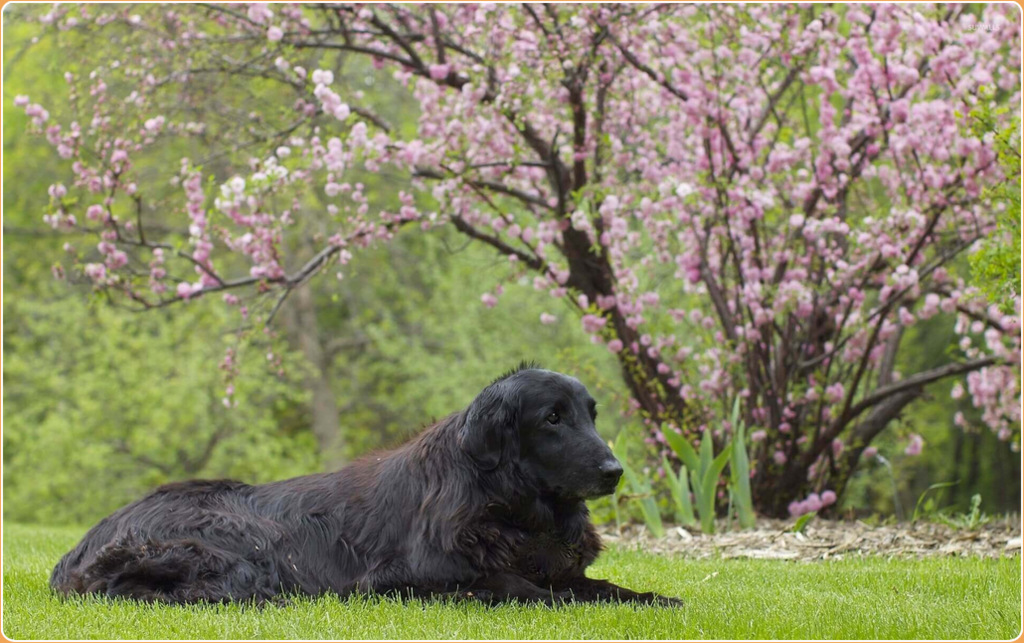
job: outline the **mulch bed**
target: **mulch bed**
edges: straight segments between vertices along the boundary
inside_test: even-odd
[[[872,526],[860,521],[846,521],[812,520],[801,533],[793,533],[793,521],[761,519],[753,530],[726,531],[723,523],[713,535],[702,534],[699,529],[668,525],[664,538],[654,538],[644,525],[628,524],[617,530],[614,524],[598,527],[606,543],[653,553],[679,555],[696,558],[747,558],[810,561],[842,558],[848,556],[873,555],[911,557],[938,556],[968,556],[997,557],[1020,555],[1022,546],[1020,518],[1013,517],[993,520],[973,530],[959,529],[944,524],[924,523]]]

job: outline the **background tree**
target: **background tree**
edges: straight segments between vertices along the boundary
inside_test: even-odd
[[[668,429],[694,437],[709,424],[721,438],[732,429],[723,419],[738,395],[756,443],[754,485],[758,507],[768,514],[799,513],[806,493],[844,487],[865,449],[930,383],[967,373],[971,399],[1002,440],[1019,445],[1019,316],[990,306],[957,276],[958,257],[991,232],[1000,207],[985,190],[1007,179],[991,141],[957,118],[982,100],[1018,104],[1020,18],[1004,7],[579,6],[344,6],[304,8],[256,5],[236,6],[55,8],[41,18],[60,34],[97,30],[121,52],[115,59],[102,50],[68,64],[72,121],[54,124],[45,107],[25,96],[15,99],[75,172],[70,189],[54,183],[47,220],[55,229],[93,228],[102,238],[95,251],[75,256],[69,271],[131,306],[147,310],[218,294],[245,319],[270,323],[312,277],[323,272],[343,274],[355,248],[393,239],[402,226],[448,227],[508,259],[503,283],[531,282],[579,310],[583,329],[616,356],[635,409],[657,442]],[[957,322],[961,357],[901,375],[906,330],[935,315]],[[357,91],[344,74],[373,67],[387,71],[420,105],[416,127],[389,101]],[[144,160],[167,149],[184,150],[186,160],[157,169]],[[368,190],[365,176],[395,173],[397,191]],[[216,140],[221,152],[199,164],[187,150]],[[487,307],[497,305],[500,287],[479,296]],[[998,87],[995,97],[978,99],[981,86]]]
[[[51,120],[72,120],[71,106],[57,102],[67,88],[63,73],[71,51],[98,46],[86,31],[41,30],[37,19],[48,7],[8,7],[4,15],[4,327],[4,517],[19,522],[90,524],[165,481],[194,477],[229,477],[255,482],[333,468],[341,461],[404,439],[428,422],[464,405],[495,375],[529,354],[556,369],[580,374],[608,408],[616,409],[625,392],[614,374],[614,358],[600,347],[579,341],[578,325],[557,300],[536,297],[528,290],[509,289],[501,308],[489,309],[463,294],[491,287],[507,264],[482,248],[465,244],[456,231],[399,235],[392,243],[364,250],[343,281],[315,279],[295,294],[275,320],[276,338],[266,337],[257,323],[237,337],[244,320],[213,298],[142,315],[92,289],[88,280],[51,278],[55,248],[90,246],[91,227],[53,230],[45,221],[49,184],[56,180],[70,185],[71,171],[66,162],[28,131],[29,117],[13,103],[23,93],[49,105]],[[315,380],[337,410],[330,451],[314,431],[321,406],[312,394]],[[167,145],[148,154],[134,169],[148,174],[179,161],[184,151]],[[229,410],[222,405],[228,383],[220,366],[227,346],[244,366],[233,383],[236,404]],[[385,102],[401,98],[368,67],[346,81],[380,94]],[[203,160],[223,154],[216,141],[193,140],[188,153]],[[628,423],[615,412],[604,412],[600,428],[611,438]],[[368,191],[389,193],[395,175],[365,175]],[[311,335],[324,358],[314,363],[304,352]],[[315,336],[290,314],[301,307],[303,319],[315,319]],[[231,435],[206,442],[228,423]],[[267,353],[282,356],[282,370],[266,359]],[[414,103],[405,98],[399,107],[415,115]],[[556,321],[535,327],[541,313]],[[203,454],[205,466],[197,467],[190,457]],[[531,332],[509,333],[509,326]]]

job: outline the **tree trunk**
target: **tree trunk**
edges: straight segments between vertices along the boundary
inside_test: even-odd
[[[308,284],[295,288],[288,306],[282,308],[284,320],[293,342],[299,347],[312,368],[306,379],[306,384],[312,395],[310,407],[312,418],[312,430],[318,445],[322,466],[327,470],[333,470],[345,463],[344,447],[345,443],[340,421],[338,406],[332,384],[330,352],[326,349],[320,337],[313,294]]]

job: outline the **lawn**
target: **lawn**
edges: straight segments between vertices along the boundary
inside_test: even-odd
[[[10,639],[699,639],[818,639],[1013,639],[1021,630],[1021,558],[987,559],[974,558],[890,559],[872,557],[813,563],[753,560],[694,560],[621,550],[607,551],[592,568],[595,576],[609,578],[628,587],[650,589],[684,599],[685,609],[639,608],[618,605],[546,607],[508,605],[494,608],[464,603],[398,602],[387,599],[358,597],[346,600],[329,597],[294,600],[290,606],[259,608],[235,605],[168,607],[98,599],[57,600],[49,591],[46,580],[55,562],[82,535],[82,529],[3,526],[3,633]]]

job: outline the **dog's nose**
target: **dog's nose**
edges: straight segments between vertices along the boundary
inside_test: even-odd
[[[623,473],[623,469],[620,463],[614,459],[610,459],[601,464],[599,468],[602,475],[606,480],[617,482]]]

